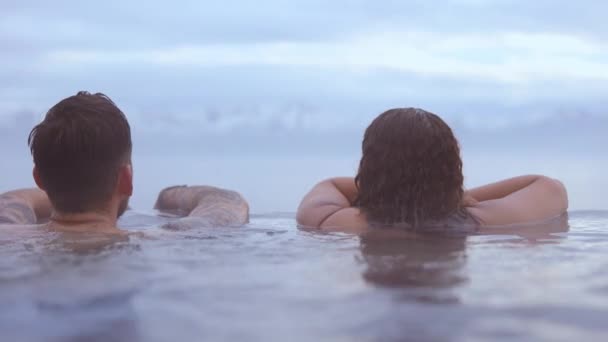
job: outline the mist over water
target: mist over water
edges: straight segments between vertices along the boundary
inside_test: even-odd
[[[147,210],[152,208],[157,194],[164,187],[177,184],[208,184],[238,190],[250,201],[252,213],[295,212],[301,198],[316,182],[329,177],[355,175],[360,157],[360,145],[365,125],[351,128],[334,128],[322,131],[296,127],[233,129],[223,132],[211,131],[205,126],[184,125],[180,128],[170,127],[165,131],[159,128],[151,129],[142,122],[133,121],[135,192],[130,203],[134,209]],[[599,189],[608,189],[608,178],[604,176],[608,166],[608,155],[603,151],[608,141],[604,133],[608,128],[608,121],[602,116],[551,119],[532,124],[511,125],[504,127],[473,127],[451,122],[461,142],[466,186],[471,187],[505,178],[523,174],[545,174],[562,180],[568,188],[571,210],[608,209],[608,203]],[[28,120],[9,127],[1,138],[0,150],[6,158],[0,181],[0,192],[15,188],[34,186],[31,176],[32,163],[26,144],[27,134],[34,124]],[[182,135],[173,133],[181,129]]]

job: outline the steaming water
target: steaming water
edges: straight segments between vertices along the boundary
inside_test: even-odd
[[[126,229],[144,232],[125,241],[109,241],[92,235],[86,238],[44,233],[33,229],[0,229],[0,329],[3,341],[211,341],[234,340],[263,341],[485,341],[489,340],[510,341],[605,341],[608,337],[608,212],[574,211],[569,217],[532,227],[514,227],[489,234],[470,236],[427,236],[388,241],[365,241],[346,234],[324,234],[296,230],[293,214],[255,215],[248,226],[241,228],[204,228],[185,231],[164,231],[156,227],[166,219],[129,211],[119,224]]]

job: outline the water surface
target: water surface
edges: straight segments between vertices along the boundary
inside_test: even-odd
[[[157,228],[165,219],[129,211],[119,224],[126,229],[145,232],[126,241],[111,241],[98,237],[69,237],[32,230],[0,229],[0,329],[3,341],[165,341],[169,340],[334,341],[527,341],[605,341],[608,337],[608,256],[608,212],[576,211],[570,213],[569,218],[533,227],[515,227],[492,234],[413,237],[389,241],[379,241],[342,234],[326,234],[296,230],[293,214],[255,215],[248,226],[241,228],[203,228],[184,231],[167,231]]]

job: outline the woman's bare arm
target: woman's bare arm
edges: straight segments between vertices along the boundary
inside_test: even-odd
[[[162,190],[159,195],[155,205],[155,209],[180,213],[185,216],[192,218],[198,218],[207,225],[218,226],[230,226],[241,225],[247,223],[249,219],[249,207],[247,202],[239,193],[232,191],[209,186],[174,186]]]
[[[472,189],[466,192],[465,196],[473,197],[477,202],[470,205],[467,209],[485,225],[489,226],[514,224],[538,221],[549,219],[565,213],[568,207],[568,201],[567,192],[562,183],[557,180],[548,177],[536,175],[529,175],[509,179]]]
[[[341,228],[351,230],[355,230],[360,229],[367,225],[358,208],[353,207],[353,203],[357,197],[358,191],[353,177],[338,177],[323,181],[314,186],[312,190],[303,198],[297,212],[297,220],[298,224],[304,227],[317,228]]]
[[[470,196],[477,201],[484,201],[502,198],[516,191],[526,187],[543,176],[535,175],[526,175],[507,179],[478,187],[466,191],[466,195]]]
[[[41,190],[32,188],[33,189],[23,189],[11,191],[0,195],[0,224],[33,224],[47,219],[51,216],[52,207],[48,198],[45,192]]]

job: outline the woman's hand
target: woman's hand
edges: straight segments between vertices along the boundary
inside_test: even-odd
[[[462,206],[465,207],[471,207],[476,205],[479,201],[474,198],[471,194],[465,191],[463,195],[462,202]]]

